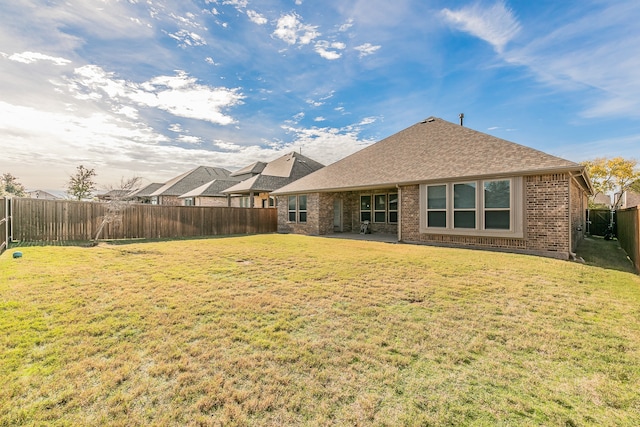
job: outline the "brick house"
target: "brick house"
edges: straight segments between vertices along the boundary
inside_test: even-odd
[[[176,177],[163,184],[162,186],[149,195],[152,204],[177,206],[185,204],[185,200],[178,197],[217,179],[224,180],[233,180],[230,176],[231,172],[223,168],[203,166],[199,166]],[[225,203],[226,203],[226,196],[221,196]]]
[[[275,207],[275,198],[271,196],[271,192],[312,173],[324,167],[324,165],[297,152],[291,152],[268,163],[257,162],[233,173],[232,177],[251,173],[252,176],[231,187],[226,189],[222,192],[234,196],[234,201],[240,201],[239,207],[264,208]]]
[[[436,118],[431,117],[273,192],[278,199],[278,232],[320,235],[343,232],[360,232],[362,224],[367,220],[372,233],[394,233],[400,242],[487,249],[541,255],[559,258],[569,258],[584,234],[584,213],[587,206],[587,197],[594,191],[582,165]]]

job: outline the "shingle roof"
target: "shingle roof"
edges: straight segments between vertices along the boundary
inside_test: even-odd
[[[153,196],[178,196],[186,193],[202,185],[215,179],[224,179],[228,178],[231,172],[225,169],[214,167],[200,166],[174,178],[166,183],[160,188],[151,194]]]
[[[270,192],[305,176],[324,167],[324,165],[296,152],[291,152],[266,164],[266,165],[260,174],[245,180],[223,191],[228,194],[233,193],[240,194],[253,191],[260,192]]]
[[[217,196],[222,197],[226,197],[226,194],[223,194],[222,191],[238,183],[238,180],[224,179],[217,179],[210,182],[206,183],[199,187],[184,194],[179,196],[179,198],[196,197],[207,196],[212,197]]]
[[[230,174],[232,175],[229,176],[238,176],[246,174],[257,174],[261,173],[267,164],[267,163],[259,161],[257,161]]]
[[[547,154],[540,151],[470,129],[438,118],[431,117],[359,151],[320,170],[277,190],[274,194],[370,188],[452,179],[529,173],[535,171],[582,171],[583,167],[576,163]]]
[[[150,197],[153,192],[154,192],[164,185],[163,183],[151,183],[146,186],[132,193],[127,197],[129,198],[142,197]]]

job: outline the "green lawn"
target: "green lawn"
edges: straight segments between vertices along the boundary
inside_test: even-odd
[[[12,259],[12,248],[0,257],[0,426],[9,425],[408,425],[640,426],[640,277],[624,270],[514,254],[285,235],[257,236],[83,247],[22,247],[23,258]]]

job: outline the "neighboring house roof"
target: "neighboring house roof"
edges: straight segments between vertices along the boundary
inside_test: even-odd
[[[632,190],[627,190],[624,194],[624,198],[623,203],[624,201],[622,208],[628,208],[638,206],[640,206],[640,193],[636,192]]]
[[[594,204],[601,205],[605,205],[610,207],[612,205],[611,196],[606,194],[600,193],[598,193],[592,200]]]
[[[256,192],[270,192],[290,183],[324,167],[324,165],[296,152],[291,152],[272,161],[266,164],[261,173],[237,184],[224,191],[226,193],[245,193],[253,191]]]
[[[42,190],[28,190],[30,191],[26,191],[26,195],[30,198],[35,198],[49,200],[53,200],[62,199],[64,198],[62,194],[60,195],[56,195],[46,191]]]
[[[152,193],[159,189],[160,188],[165,185],[162,183],[152,183],[132,193],[127,197],[130,198],[140,198],[151,197]]]
[[[591,194],[592,190],[589,180],[583,173],[584,167],[576,163],[527,147],[467,128],[438,118],[431,117],[367,147],[343,159],[277,190],[273,194],[287,194],[314,191],[350,190],[387,187],[399,184],[415,184],[424,182],[481,177],[517,175],[546,172],[574,171],[580,174],[581,183]]]
[[[229,177],[231,172],[225,169],[214,167],[200,166],[174,178],[166,183],[161,187],[151,194],[151,196],[179,196],[215,179],[225,179]]]
[[[101,200],[106,200],[121,199],[128,195],[131,192],[127,190],[117,189],[112,189],[114,190],[110,190],[105,193],[97,195],[97,198]]]
[[[257,161],[232,173],[230,176],[239,176],[248,174],[255,175],[261,173],[264,169],[267,163],[259,161]]]
[[[237,180],[228,180],[217,179],[210,182],[206,183],[199,187],[180,196],[178,198],[201,197],[226,197],[228,196],[221,191],[239,183]]]

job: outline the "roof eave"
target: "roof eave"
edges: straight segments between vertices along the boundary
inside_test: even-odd
[[[478,175],[462,176],[443,178],[437,178],[425,180],[416,180],[393,182],[387,182],[354,186],[335,187],[316,189],[309,189],[289,190],[281,191],[281,189],[272,192],[273,195],[284,195],[306,193],[318,193],[372,190],[401,186],[416,185],[437,182],[464,181],[468,180],[502,178],[517,176],[528,176],[544,174],[575,172],[583,173],[584,167],[576,164],[576,167],[564,167],[560,168],[556,167],[510,172],[504,172]],[[590,182],[585,180],[587,184],[591,192]]]

